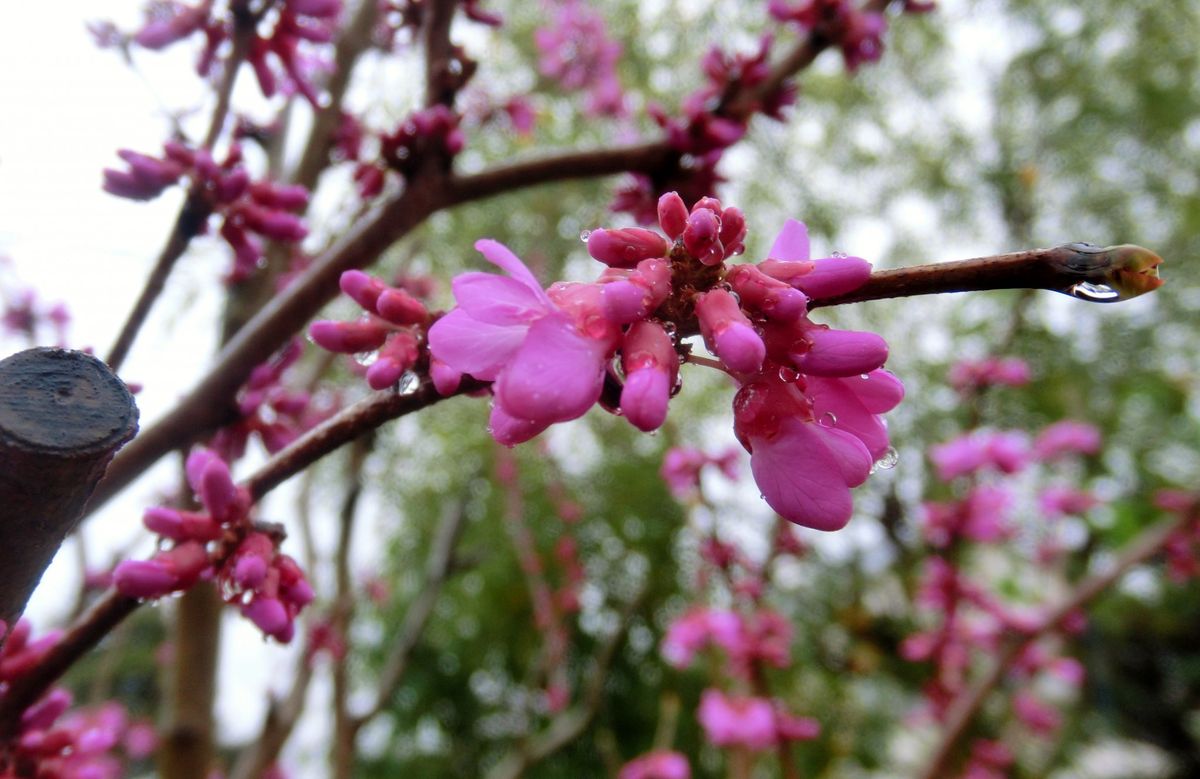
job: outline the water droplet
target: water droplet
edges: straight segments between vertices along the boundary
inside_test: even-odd
[[[819,416],[818,422],[822,427],[831,428],[837,423],[837,418],[835,414],[831,412],[825,412]]]
[[[871,378],[869,373],[864,373],[859,376],[863,380],[868,380]]]
[[[1094,302],[1114,302],[1121,299],[1121,293],[1111,286],[1104,284],[1094,284],[1090,282],[1080,282],[1070,287],[1068,291],[1070,295],[1079,299]]]
[[[874,463],[874,468],[882,470],[889,470],[897,466],[899,455],[895,448],[889,446],[882,457]]]
[[[414,372],[410,370],[404,372],[401,376],[398,382],[397,388],[400,395],[410,395],[416,392],[420,385],[420,377]]]
[[[378,353],[373,351],[371,352],[363,352],[355,354],[354,357],[355,361],[361,366],[368,367],[375,363],[378,358]]]
[[[780,380],[786,383],[794,383],[799,379],[801,374],[797,371],[786,366],[780,366],[778,374]]]
[[[655,429],[656,430],[649,431],[648,435],[655,437],[659,435],[659,430]]]
[[[681,375],[677,375],[675,382],[670,392],[670,397],[674,397],[679,394],[682,389],[683,384],[683,380]]]
[[[582,242],[587,243],[591,235],[591,230],[586,229],[581,232],[579,237]]]
[[[833,258],[841,259],[849,256],[844,252],[838,251],[834,251],[831,256]]]

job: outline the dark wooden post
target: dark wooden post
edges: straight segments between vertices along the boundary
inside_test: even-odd
[[[36,347],[0,360],[0,616],[11,628],[67,534],[74,528],[88,499],[117,449],[137,432],[138,410],[125,384],[99,360],[82,352]]]

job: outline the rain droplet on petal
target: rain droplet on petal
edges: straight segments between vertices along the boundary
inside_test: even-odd
[[[882,457],[874,463],[875,467],[881,470],[889,470],[893,468],[897,465],[899,458],[898,451],[893,447],[889,446]]]
[[[592,231],[584,229],[580,234],[580,240],[586,244],[589,239]]]
[[[354,357],[355,361],[361,366],[368,367],[375,363],[378,358],[378,353],[374,351],[369,352],[363,352],[355,354]]]
[[[819,416],[818,422],[821,426],[829,428],[833,427],[837,423],[837,418],[835,414],[831,412],[825,412]]]

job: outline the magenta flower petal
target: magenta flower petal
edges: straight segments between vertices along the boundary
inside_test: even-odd
[[[873,332],[813,328],[805,334],[811,345],[809,351],[793,355],[793,362],[802,372],[810,375],[839,377],[858,376],[881,367],[888,357],[888,346],[883,338]]]
[[[789,218],[775,240],[767,256],[771,259],[790,261],[808,261],[810,256],[810,244],[806,226],[801,222]]]
[[[825,442],[826,432],[815,424],[789,418],[782,422],[778,433],[771,438],[752,436],[751,468],[755,480],[766,502],[783,518],[794,523],[826,531],[837,530],[845,526],[852,514],[853,503],[842,469],[850,469],[851,448],[842,440],[838,441],[839,450],[837,456]],[[867,470],[871,466],[868,456]]]
[[[852,434],[864,444],[875,459],[884,458],[889,447],[889,439],[886,426],[880,418],[866,408],[853,391],[855,383],[864,381],[860,378],[828,378],[812,376],[807,379],[808,385],[807,393],[812,400],[816,419],[831,421],[832,427]]]
[[[541,318],[530,327],[523,343],[496,381],[496,397],[506,413],[517,418],[546,424],[573,419],[583,415],[598,399],[603,383],[605,347],[601,343],[580,334],[565,316],[554,315]]]
[[[509,325],[526,324],[549,313],[553,309],[545,295],[535,295],[529,287],[514,279],[483,272],[470,272],[457,276],[452,283],[454,296],[460,307],[476,320],[496,325]]]
[[[473,246],[488,260],[504,270],[516,280],[526,286],[548,307],[552,305],[540,284],[527,267],[514,253],[501,243],[491,239],[480,239]]]
[[[504,411],[498,403],[492,409],[490,416],[488,430],[497,442],[510,447],[527,441],[538,435],[548,427],[550,423],[542,423],[515,418]]]
[[[850,292],[861,286],[870,276],[872,265],[868,262],[858,257],[834,257],[816,261],[812,271],[804,275],[792,279],[791,283],[811,298],[832,297]]]
[[[904,396],[904,388],[902,382],[893,374],[885,370],[880,369],[868,373],[867,378],[859,381],[846,383],[848,387],[862,404],[867,411],[876,414],[886,413],[896,407],[902,400]]]
[[[818,426],[818,431],[829,451],[847,487],[856,487],[865,482],[870,473],[874,460],[866,446],[853,434],[831,427]]]
[[[469,374],[483,380],[494,380],[500,371],[512,358],[521,345],[529,328],[524,325],[498,325],[479,322],[462,309],[456,309],[440,319],[430,328],[428,336],[431,354],[441,362],[460,373]]]

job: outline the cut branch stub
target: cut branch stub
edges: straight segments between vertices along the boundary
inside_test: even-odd
[[[0,360],[0,533],[0,616],[9,626],[20,616],[29,597],[66,535],[74,528],[90,495],[117,449],[135,434],[139,415],[133,399],[123,382],[100,360],[81,352],[37,347]]]

